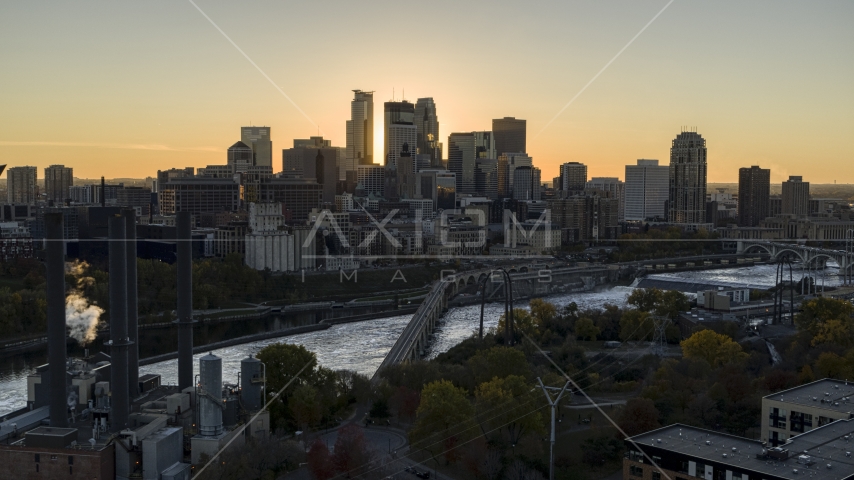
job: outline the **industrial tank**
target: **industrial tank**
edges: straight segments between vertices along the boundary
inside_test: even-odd
[[[241,360],[241,400],[243,408],[249,411],[256,411],[260,409],[262,405],[262,389],[264,384],[263,377],[263,365],[261,361],[251,356]]]
[[[200,382],[198,395],[199,411],[199,433],[203,436],[217,436],[223,432],[222,374],[222,362],[221,358],[210,353],[200,358]]]

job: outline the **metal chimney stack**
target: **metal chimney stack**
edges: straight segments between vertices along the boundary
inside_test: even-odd
[[[129,393],[133,398],[139,394],[139,351],[138,328],[138,286],[137,263],[136,216],[136,210],[131,208],[122,210],[126,225],[127,305],[127,323],[130,343],[128,359],[129,359],[128,371]]]
[[[100,202],[102,207],[106,206],[105,205],[106,200],[105,187],[105,180],[103,176],[101,178],[101,189]]]
[[[193,349],[192,288],[192,256],[191,233],[191,217],[189,212],[183,211],[177,213],[177,288],[178,342],[178,378],[180,390],[193,386],[193,358],[192,353]]]
[[[62,213],[44,213],[46,241],[46,280],[47,324],[50,383],[50,398],[49,403],[50,427],[63,428],[68,428],[67,407],[66,364],[67,360],[66,355],[65,280],[64,253],[64,222]]]
[[[120,215],[110,216],[108,221],[109,239],[109,289],[110,307],[111,405],[110,422],[112,431],[120,431],[127,428],[130,408],[128,376],[128,351],[131,344],[128,338],[127,303],[127,283],[126,226],[125,217]]]

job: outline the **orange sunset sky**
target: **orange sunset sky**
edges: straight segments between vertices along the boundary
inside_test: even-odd
[[[275,171],[281,170],[281,149],[318,132],[343,147],[352,89],[375,90],[376,143],[381,149],[382,101],[399,98],[434,97],[444,144],[450,132],[491,129],[491,119],[510,115],[528,120],[528,152],[547,180],[557,175],[558,165],[569,160],[587,163],[590,176],[624,176],[624,165],[643,157],[668,161],[670,142],[683,126],[695,127],[707,140],[710,182],[736,182],[738,167],[756,165],[771,169],[774,183],[796,174],[813,183],[853,183],[851,144],[854,114],[854,1],[635,1],[502,1],[368,2],[248,0],[244,2],[193,0],[294,103],[281,94],[189,0],[126,2],[80,0],[76,2],[5,2],[0,10],[0,164],[39,166],[66,164],[79,177],[145,177],[165,168],[225,163],[227,147],[239,139],[240,125],[266,125],[272,127]],[[548,123],[657,13],[662,12],[552,124]]]

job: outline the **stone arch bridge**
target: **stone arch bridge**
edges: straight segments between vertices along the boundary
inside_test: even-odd
[[[854,253],[843,250],[835,250],[788,243],[741,240],[737,242],[737,254],[760,253],[768,254],[774,260],[786,257],[810,267],[823,267],[829,259],[838,264],[840,276],[854,271]]]

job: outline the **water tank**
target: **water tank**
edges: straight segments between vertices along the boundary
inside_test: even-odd
[[[210,353],[200,358],[199,414],[199,433],[204,436],[215,436],[223,433],[222,407],[222,359]]]
[[[241,401],[243,406],[246,410],[253,411],[259,410],[262,405],[263,371],[262,362],[251,356],[241,360]]]

